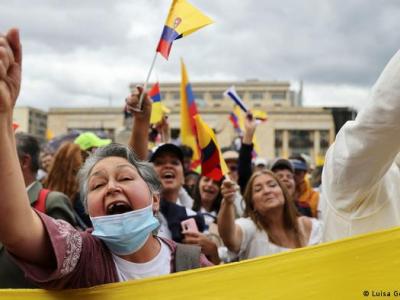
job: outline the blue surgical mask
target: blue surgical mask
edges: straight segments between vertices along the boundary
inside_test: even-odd
[[[112,252],[118,255],[127,255],[138,251],[146,242],[152,233],[152,231],[159,227],[160,224],[157,218],[155,218],[152,210],[152,204],[144,208],[121,214],[103,216],[91,217],[94,230],[92,234],[105,242],[105,243]]]

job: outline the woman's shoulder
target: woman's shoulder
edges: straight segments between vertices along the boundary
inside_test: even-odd
[[[299,227],[302,229],[305,234],[305,236],[309,237],[307,240],[307,244],[310,245],[317,244],[321,242],[322,238],[322,222],[318,219],[305,216],[300,216],[302,217],[298,217]]]

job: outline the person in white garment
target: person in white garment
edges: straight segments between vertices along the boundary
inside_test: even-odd
[[[323,240],[328,241],[387,228],[400,225],[400,159],[399,155],[400,147],[400,50],[390,61],[379,78],[371,92],[368,103],[360,112],[354,121],[348,121],[341,129],[327,153],[322,178],[322,196],[325,202],[324,221],[325,226]]]

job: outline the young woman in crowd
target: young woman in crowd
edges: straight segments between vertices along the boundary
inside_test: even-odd
[[[27,196],[16,150],[12,121],[13,110],[20,90],[22,53],[18,31],[12,28],[5,36],[0,35],[0,115],[0,181],[0,185],[5,186],[0,203],[0,241],[26,273],[28,277],[42,287],[56,289],[89,287],[94,285],[171,273],[175,271],[176,247],[174,242],[158,238],[154,233],[160,224],[155,215],[159,207],[159,194],[160,184],[152,167],[149,163],[137,160],[132,152],[125,146],[114,144],[99,149],[85,163],[81,171],[81,191],[84,196],[87,210],[92,220],[94,231],[79,232],[64,221],[55,220],[31,208]],[[206,266],[212,264],[202,255],[198,255],[198,266]]]
[[[244,200],[246,204],[244,218],[240,218],[235,221],[235,213],[233,203],[238,186],[227,180],[223,182],[221,190],[223,199],[218,217],[218,224],[219,232],[225,244],[229,250],[237,254],[241,260],[269,254],[273,254],[291,249],[303,247],[309,245],[318,244],[321,240],[322,232],[321,223],[317,220],[303,216],[299,217],[296,208],[285,187],[277,178],[275,174],[268,170],[262,170],[254,173],[249,180],[244,195]]]
[[[198,180],[194,190],[194,197],[193,210],[200,213],[204,216],[207,227],[210,227],[211,224],[216,223],[217,216],[220,208],[222,196],[221,193],[221,183],[214,180],[205,176],[200,176],[199,180]]]
[[[92,226],[89,216],[86,213],[81,200],[79,190],[79,181],[77,177],[78,172],[82,165],[84,160],[80,146],[71,142],[66,142],[59,148],[54,156],[52,165],[50,167],[47,177],[44,182],[44,186],[48,189],[61,192],[68,196],[70,200],[80,227],[84,229]]]

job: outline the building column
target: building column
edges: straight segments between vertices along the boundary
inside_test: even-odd
[[[314,130],[314,145],[313,150],[314,148],[314,153],[313,157],[314,163],[316,163],[319,155],[320,153],[320,131],[318,130]]]
[[[287,130],[283,130],[282,139],[282,157],[287,158],[289,157],[289,131]]]

